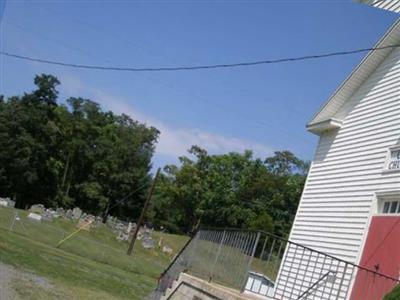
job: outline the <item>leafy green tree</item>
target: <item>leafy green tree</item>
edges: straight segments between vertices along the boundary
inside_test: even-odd
[[[277,152],[274,156],[267,158],[265,163],[259,159],[254,159],[251,151],[246,151],[242,154],[238,153],[231,153],[220,155],[210,155],[203,149],[194,145],[189,151],[190,157],[180,157],[181,166],[168,166],[164,169],[163,180],[157,191],[150,217],[157,225],[157,220],[169,220],[162,225],[174,231],[190,232],[201,222],[202,226],[248,228],[270,231],[283,235],[288,233],[295,214],[305,179],[305,172],[302,167],[308,165],[289,152]]]
[[[13,97],[3,102],[0,112],[0,139],[2,146],[0,156],[1,169],[0,174],[3,174],[1,185],[7,193],[12,195],[17,199],[16,207],[24,207],[33,203],[42,202],[54,204],[53,200],[58,188],[57,177],[60,168],[60,164],[57,158],[57,137],[58,128],[54,118],[54,101],[56,96],[55,89],[58,82],[54,77],[38,76],[34,79],[38,89],[33,92],[19,97]]]
[[[274,230],[274,222],[272,218],[268,213],[264,212],[262,212],[253,220],[251,221],[250,225],[250,229],[256,230],[260,230],[268,232],[273,232]]]
[[[159,133],[156,128],[146,126],[123,114],[117,115],[109,111],[103,111],[97,103],[89,99],[69,98],[62,105],[58,104],[58,79],[51,75],[43,74],[35,77],[36,90],[6,99],[0,95],[0,185],[0,196],[13,196],[17,201],[17,207],[25,208],[35,203],[41,203],[48,207],[69,207],[78,206],[88,212],[105,215],[112,214],[123,219],[136,219],[140,213],[150,181],[151,163]],[[188,156],[180,157],[180,166],[171,165],[164,167],[146,220],[175,232],[189,232],[200,226],[250,228],[275,232],[280,235],[288,233],[295,214],[308,170],[309,164],[288,151],[276,152],[265,160],[255,159],[251,151],[213,155],[198,146],[192,146]]]
[[[59,105],[57,86],[61,83],[54,76],[43,74],[35,77],[36,90],[21,96],[10,97],[6,100],[0,97],[0,161],[0,195],[13,196],[17,201],[17,207],[24,208],[36,203],[41,203],[48,207],[62,206],[67,207],[78,206],[85,210],[96,214],[105,213],[112,213],[122,218],[135,218],[139,213],[150,178],[151,160],[159,133],[156,128],[148,127],[133,120],[125,115],[115,115],[111,112],[104,112],[98,104],[88,99],[78,98],[67,99],[67,105]],[[138,190],[123,203],[116,202],[135,190]]]

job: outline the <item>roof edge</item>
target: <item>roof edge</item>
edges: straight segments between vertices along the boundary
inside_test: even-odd
[[[317,135],[319,135],[324,132],[330,130],[337,129],[341,128],[342,124],[342,121],[338,119],[334,118],[330,118],[330,119],[307,125],[307,129],[308,131]]]
[[[368,63],[368,61],[372,59],[374,55],[377,51],[386,51],[384,50],[372,50],[368,52],[368,53],[339,86],[327,100],[323,104],[320,108],[313,116],[307,124],[307,128],[310,126],[317,124],[323,121],[328,120],[333,116],[328,117],[322,120],[317,120],[320,115],[327,107],[338,95],[346,86],[348,84],[352,81],[361,68]],[[391,35],[396,29],[400,30],[400,18],[398,18],[385,33],[374,46],[373,48],[382,47],[384,43]],[[385,57],[394,50],[390,48]],[[358,88],[363,84],[361,82]]]

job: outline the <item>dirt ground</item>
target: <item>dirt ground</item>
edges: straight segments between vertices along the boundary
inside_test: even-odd
[[[48,280],[33,273],[17,269],[12,266],[0,263],[0,299],[3,300],[37,299],[63,299],[64,295],[57,293],[55,288]]]

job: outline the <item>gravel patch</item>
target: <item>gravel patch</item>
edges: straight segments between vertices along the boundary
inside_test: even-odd
[[[9,265],[0,262],[0,300],[18,300],[22,299],[18,292],[14,288],[16,283],[26,283],[27,286],[33,286],[43,290],[47,290],[51,291],[54,290],[54,286],[46,279],[35,274],[31,272],[21,270]]]

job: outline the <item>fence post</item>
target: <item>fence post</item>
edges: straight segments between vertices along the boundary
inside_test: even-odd
[[[340,296],[341,292],[342,284],[343,286],[344,279],[346,275],[348,265],[346,264],[348,263],[346,263],[344,268],[341,280],[338,288],[338,292],[336,298],[336,300],[338,300]]]
[[[218,258],[219,258],[223,243],[224,243],[225,236],[226,234],[226,230],[224,230],[222,235],[221,242],[220,242],[218,250],[215,258],[214,263],[212,266],[211,272],[210,273],[209,282],[211,282],[213,278],[216,264],[217,264]]]
[[[262,262],[263,258],[263,257],[267,243],[269,239],[269,237],[270,236],[266,235],[265,240],[263,244],[262,250],[260,255],[260,259]]]
[[[196,229],[192,234],[190,244],[186,250],[185,253],[181,253],[184,260],[183,265],[184,263],[185,269],[182,271],[188,273],[198,257],[197,258],[198,253],[196,253],[196,252],[199,242],[198,242],[200,238],[202,233],[201,229]]]
[[[244,292],[247,281],[248,276],[251,266],[251,264],[255,255],[256,250],[259,242],[260,237],[260,233],[258,230],[257,234],[253,247],[251,255],[246,269],[246,273],[244,275],[244,280],[242,285],[241,292]]]

